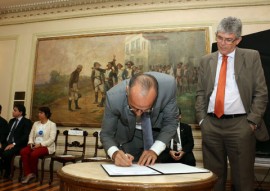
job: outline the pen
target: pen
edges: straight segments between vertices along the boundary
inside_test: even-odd
[[[126,158],[127,157],[129,156],[126,154],[124,147],[123,149],[123,145],[120,145],[120,150],[122,150],[125,154]]]
[[[120,151],[121,150],[125,153],[126,153],[124,148],[123,147],[122,143],[119,147],[120,147]]]

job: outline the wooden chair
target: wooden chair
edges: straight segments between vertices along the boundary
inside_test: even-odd
[[[46,159],[50,159],[51,157],[55,155],[55,151],[54,153],[39,157],[40,160],[42,161],[41,166],[41,172],[40,185],[42,185],[44,177],[44,171],[45,161]],[[23,170],[22,161],[20,157],[19,163],[20,173],[18,179],[19,183],[22,179],[23,173]],[[55,144],[55,149],[56,151],[58,138],[60,132],[58,129],[56,133]],[[37,181],[38,179],[38,173],[36,175],[37,177]]]
[[[100,133],[99,131],[95,131],[93,134],[93,137],[95,137],[95,149],[94,156],[92,157],[87,158],[83,159],[82,163],[83,162],[95,162],[99,161],[106,162],[112,161],[111,160],[107,154],[106,153],[106,157],[102,157],[98,156],[98,152],[99,150],[103,150],[104,149],[102,145],[99,145]]]
[[[13,179],[14,175],[15,168],[16,168],[14,164],[15,159],[16,157],[20,157],[20,154],[17,154],[13,156],[10,164],[10,179]]]
[[[260,156],[256,156],[254,166],[254,168],[266,168],[266,172],[262,180],[258,180],[255,174],[255,179],[257,183],[257,188],[256,186],[255,190],[265,190],[262,187],[263,183],[267,182],[266,181],[266,179],[270,172],[270,156],[266,156],[269,158],[262,157]]]
[[[63,133],[65,137],[65,144],[64,153],[61,155],[55,155],[51,157],[50,168],[50,177],[49,182],[50,186],[53,180],[53,176],[54,162],[56,161],[62,163],[64,167],[64,165],[69,162],[76,163],[77,161],[81,161],[83,160],[85,155],[86,141],[86,137],[88,136],[88,132],[77,128],[73,129],[67,130],[66,129]],[[82,139],[82,143],[78,141],[78,137],[83,137]],[[77,140],[72,141],[72,136],[74,140],[74,136],[76,139]]]

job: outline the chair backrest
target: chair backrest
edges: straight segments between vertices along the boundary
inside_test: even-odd
[[[98,150],[103,150],[104,148],[103,149],[103,145],[98,144],[101,142],[99,142],[100,136],[100,132],[99,131],[95,131],[93,134],[93,137],[95,137],[95,148],[94,157],[98,157]],[[109,158],[107,154],[106,155],[107,160]]]
[[[88,132],[78,128],[73,128],[75,129],[65,130],[63,133],[65,137],[65,144],[64,155],[78,153],[83,157],[85,156],[86,142],[86,137],[88,136]],[[76,140],[72,139],[72,137],[76,137]],[[82,137],[81,141],[80,139],[79,141],[78,137]]]
[[[58,135],[59,137],[60,131],[61,130],[57,130],[56,132],[55,143],[55,152],[53,153],[54,155],[57,149]]]

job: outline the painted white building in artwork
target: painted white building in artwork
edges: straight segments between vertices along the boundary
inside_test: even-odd
[[[131,61],[135,64],[134,65],[138,67],[144,71],[149,71],[150,67],[150,66],[161,65],[165,65],[169,64],[169,50],[168,41],[167,37],[164,36],[159,34],[140,34],[132,35],[127,37],[125,43],[125,61]]]

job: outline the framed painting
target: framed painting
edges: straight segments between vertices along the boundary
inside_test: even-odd
[[[188,29],[175,29],[129,32],[131,33],[114,33],[63,37],[43,38],[39,38],[37,43],[32,98],[32,120],[38,120],[37,115],[39,106],[49,106],[52,112],[52,120],[60,126],[80,126],[99,127],[103,118],[105,95],[108,90],[124,79],[127,79],[138,72],[154,71],[166,73],[175,77],[177,84],[177,101],[182,111],[183,121],[190,124],[196,123],[194,106],[195,102],[195,91],[197,79],[197,70],[200,58],[210,51],[208,28],[190,28]]]

